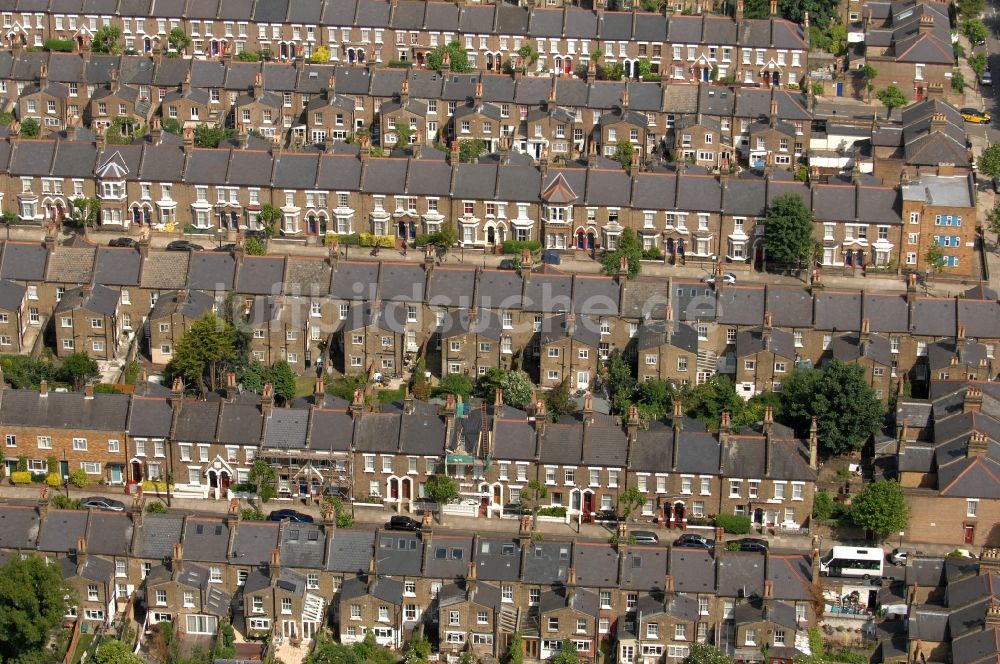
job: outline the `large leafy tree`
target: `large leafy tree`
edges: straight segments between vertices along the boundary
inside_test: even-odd
[[[806,258],[813,247],[812,230],[812,212],[800,196],[793,194],[784,194],[774,200],[768,210],[765,222],[764,245],[768,259],[779,263],[794,264]]]
[[[63,364],[58,373],[61,379],[73,385],[75,390],[79,390],[84,386],[86,382],[100,376],[100,371],[97,362],[91,358],[85,351],[77,351],[68,356],[64,359]]]
[[[504,404],[523,410],[530,405],[534,387],[529,375],[521,370],[507,370],[497,367],[489,369],[478,381],[477,390],[482,397],[489,403],[494,403],[497,389],[502,389],[502,399]]]
[[[207,391],[206,380],[210,389],[215,390],[219,382],[221,364],[234,355],[235,332],[233,326],[216,316],[214,312],[208,312],[199,320],[194,323],[177,344],[171,365],[174,371],[184,376],[187,380],[197,383],[203,393]]]
[[[532,516],[532,529],[534,530],[537,525],[538,512],[542,505],[542,501],[548,497],[548,488],[536,479],[529,481],[520,494],[520,501],[523,506],[530,508]]]
[[[618,274],[621,258],[625,257],[628,261],[628,277],[633,278],[638,275],[641,268],[640,262],[642,255],[642,245],[632,228],[625,228],[619,236],[616,250],[605,252],[602,261],[602,273],[610,275]]]
[[[880,480],[866,486],[852,501],[851,516],[855,524],[882,537],[891,533],[906,531],[909,519],[909,509],[902,487],[896,481]]]
[[[425,61],[427,68],[441,72],[445,53],[447,52],[450,57],[450,68],[452,72],[467,72],[472,71],[473,67],[469,61],[468,56],[466,51],[456,39],[448,43],[438,46],[426,54]]]
[[[979,171],[993,177],[1000,177],[1000,142],[989,145],[982,153],[978,160],[977,166]]]
[[[0,569],[0,657],[5,662],[55,660],[45,655],[51,636],[61,624],[66,613],[70,591],[63,580],[60,565],[47,565],[40,557],[30,556],[24,559],[15,556]]]
[[[887,118],[891,113],[894,108],[906,105],[907,99],[902,90],[895,84],[890,85],[878,91],[876,95],[878,99],[887,109]]]
[[[635,378],[630,364],[619,351],[615,350],[609,356],[606,372],[604,374],[604,381],[608,390],[614,412],[621,414],[628,411],[629,406],[633,403],[637,386],[637,382]]]
[[[782,418],[801,435],[807,435],[813,417],[817,418],[819,444],[826,454],[840,454],[858,449],[863,446],[870,436],[878,431],[882,423],[883,405],[865,379],[863,366],[834,360],[823,369],[796,370],[784,384],[781,397],[784,410]]]
[[[561,382],[544,394],[544,400],[548,414],[557,423],[562,416],[572,411],[573,407],[573,403],[571,398],[568,379],[564,378]]]
[[[111,54],[117,54],[121,52],[121,44],[120,42],[122,34],[120,29],[114,26],[106,25],[98,30],[94,35],[92,45],[94,53]]]
[[[564,639],[561,649],[549,660],[553,664],[579,664],[581,660],[573,641],[569,639]]]
[[[670,381],[654,380],[641,382],[637,387],[635,404],[641,416],[648,421],[656,420],[665,416],[671,411],[676,392],[674,385]]]
[[[722,411],[729,411],[731,424],[736,429],[760,419],[758,411],[737,394],[732,380],[725,376],[717,374],[707,381],[686,391],[683,396],[686,415],[701,421],[711,428],[719,427]]]
[[[276,491],[274,486],[277,480],[277,475],[275,470],[266,459],[258,458],[254,460],[248,475],[248,481],[255,486],[257,495],[265,503],[276,495]]]
[[[218,147],[221,142],[233,136],[234,130],[230,128],[214,126],[202,123],[197,125],[194,130],[194,139],[195,145],[199,147],[212,148]]]
[[[296,378],[290,366],[286,360],[279,360],[270,368],[269,375],[270,381],[274,389],[275,396],[279,398],[283,404],[290,405],[295,396],[296,388]]]
[[[627,521],[630,516],[646,502],[647,498],[646,494],[638,489],[636,486],[629,486],[619,497],[619,504],[621,507],[623,519]]]

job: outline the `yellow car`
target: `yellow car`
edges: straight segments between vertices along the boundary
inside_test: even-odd
[[[987,124],[991,122],[991,116],[989,113],[971,108],[962,108],[960,112],[964,120],[967,122],[979,124]]]

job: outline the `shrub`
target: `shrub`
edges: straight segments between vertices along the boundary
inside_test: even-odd
[[[413,61],[389,60],[386,66],[390,68],[408,68],[412,67]]]
[[[523,241],[513,240],[504,240],[502,248],[504,254],[508,254],[519,255],[526,249],[533,253],[536,253],[541,250],[541,245],[540,241],[534,240],[527,240]]]
[[[370,247],[376,246],[386,248],[391,248],[395,246],[395,237],[387,235],[378,235],[367,233],[361,233],[359,236],[361,246]]]
[[[59,487],[62,482],[60,474],[57,472],[51,472],[47,474],[45,481],[48,486],[53,487]]]
[[[142,483],[143,492],[167,492],[167,483],[163,481],[158,481],[144,480]]]
[[[61,494],[55,494],[52,499],[51,502],[54,507],[58,509],[77,510],[82,509],[79,500],[75,500]]]
[[[662,260],[662,252],[658,247],[654,246],[649,249],[644,251],[643,250],[642,258],[648,260]]]
[[[833,514],[835,506],[833,497],[826,491],[817,491],[815,495],[812,516],[817,519],[824,520],[831,518]]]
[[[264,513],[260,509],[253,507],[241,509],[241,520],[252,521],[263,521],[265,517]]]
[[[75,488],[82,488],[90,482],[86,472],[82,468],[76,470],[70,475],[69,481]]]
[[[266,255],[267,251],[266,247],[263,241],[255,237],[248,237],[244,243],[244,248],[247,255],[254,256],[261,256]]]
[[[538,516],[562,517],[566,517],[567,509],[563,506],[549,506],[547,507],[543,507],[538,510]]]
[[[717,527],[721,527],[727,533],[740,535],[749,533],[751,528],[751,521],[749,517],[741,515],[720,514],[716,517],[715,522]]]
[[[156,514],[162,514],[167,512],[167,508],[165,504],[159,501],[153,501],[148,504],[146,508],[146,512]]]
[[[727,542],[725,546],[726,551],[740,551],[740,543],[733,541],[731,542]]]
[[[70,53],[74,51],[75,47],[75,42],[71,39],[48,39],[43,44],[43,49],[47,51],[65,52]]]
[[[32,481],[32,473],[25,471],[16,471],[11,474],[11,480],[15,485],[20,484],[30,484]]]
[[[324,237],[324,244],[328,245],[333,244],[335,238],[339,245],[346,246],[360,246],[361,243],[359,235],[355,234],[343,234],[339,235],[335,234],[331,234]]]

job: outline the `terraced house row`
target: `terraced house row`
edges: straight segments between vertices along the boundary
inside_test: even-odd
[[[578,157],[594,148],[602,154],[613,154],[619,138],[630,139],[644,159],[673,145],[673,129],[703,116],[716,137],[705,146],[677,143],[678,158],[697,157],[697,164],[712,166],[734,164],[738,157],[788,166],[808,151],[812,118],[805,95],[795,90],[726,87],[705,83],[595,81],[593,77],[517,76],[488,72],[456,73],[410,68],[302,63],[253,63],[174,58],[4,52],[0,57],[0,76],[19,93],[14,110],[21,121],[31,117],[51,133],[82,124],[100,133],[118,118],[143,125],[175,122],[186,128],[205,123],[254,130],[277,143],[299,146],[351,139],[367,132],[386,149],[400,143],[396,123],[410,126],[409,142],[425,144],[447,139],[481,139],[494,151],[506,137],[514,149],[538,159],[545,148],[553,159]],[[757,146],[758,125],[772,113],[780,124],[774,137]]]
[[[466,3],[360,0],[295,1],[209,0],[202,2],[180,0],[8,0],[0,10],[6,44],[16,47],[41,46],[49,39],[73,40],[79,50],[88,51],[99,28],[111,25],[122,30],[121,46],[127,51],[163,53],[171,49],[166,41],[170,31],[178,27],[191,37],[193,55],[230,58],[245,51],[264,52],[277,59],[311,58],[321,46],[328,50],[330,60],[354,63],[399,61],[422,66],[429,50],[458,40],[477,69],[500,71],[507,65],[529,65],[533,71],[571,72],[599,49],[605,61],[623,63],[628,75],[638,75],[638,60],[648,58],[655,70],[680,80],[709,80],[714,67],[720,77],[731,75],[750,85],[797,85],[808,70],[809,28],[777,17],[777,2],[772,2],[771,18],[744,19],[742,1],[735,7],[735,16],[690,16],[606,11],[601,0],[588,10],[557,0],[542,7],[492,3]],[[522,47],[530,45],[538,55],[536,62],[523,62]]]
[[[54,510],[44,498],[37,507],[0,506],[2,556],[37,554],[60,566],[67,581],[77,592],[80,604],[72,610],[92,628],[107,623],[135,592],[145,627],[172,620],[176,636],[197,638],[216,633],[220,620],[230,620],[241,636],[270,635],[308,642],[322,626],[331,626],[343,642],[355,642],[371,631],[380,644],[399,649],[418,627],[436,631],[442,653],[457,654],[465,650],[495,658],[507,652],[514,631],[521,632],[527,659],[548,659],[569,638],[584,659],[595,660],[601,647],[613,649],[624,662],[684,658],[693,643],[712,642],[733,655],[758,656],[761,644],[792,658],[797,640],[816,619],[814,598],[819,581],[819,553],[788,555],[725,551],[722,542],[712,551],[578,541],[534,541],[528,536],[476,536],[427,529],[423,534],[337,529],[331,519],[317,525],[242,521],[236,513],[224,518],[142,514],[141,503],[126,514]]]

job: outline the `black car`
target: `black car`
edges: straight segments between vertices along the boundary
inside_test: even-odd
[[[736,550],[752,552],[767,553],[769,548],[769,543],[765,540],[757,538],[746,538],[738,540],[734,540],[733,544],[738,545]]]
[[[511,515],[523,516],[531,514],[531,510],[527,507],[520,503],[509,503],[503,506],[503,513]]]
[[[422,529],[421,523],[415,519],[405,516],[392,516],[389,521],[385,524],[385,529],[390,530],[416,532],[420,532]]]
[[[268,516],[269,521],[279,522],[287,519],[293,523],[313,523],[315,519],[311,516],[292,509],[279,509],[271,512]]]
[[[109,247],[113,247],[134,248],[138,246],[137,241],[131,238],[125,237],[120,237],[110,241],[108,244]]]
[[[498,265],[498,270],[517,270],[517,265],[513,259],[502,259]]]
[[[231,253],[235,250],[236,246],[235,243],[223,244],[212,250],[218,252],[224,252]]]
[[[596,522],[617,523],[622,519],[614,510],[602,510],[595,513],[594,518]]]
[[[673,546],[679,548],[692,548],[713,549],[714,541],[697,534],[683,534],[673,542]]]
[[[90,508],[109,511],[121,512],[125,510],[125,505],[120,501],[103,497],[95,496],[86,498],[80,501],[81,508]]]
[[[167,251],[202,251],[205,249],[201,246],[193,243],[187,240],[177,240],[169,243],[166,247]]]

